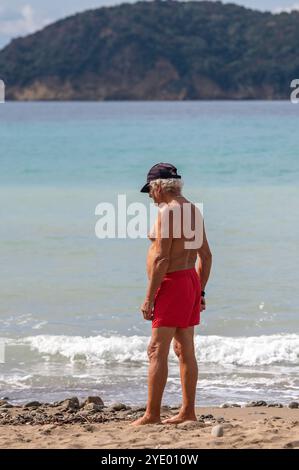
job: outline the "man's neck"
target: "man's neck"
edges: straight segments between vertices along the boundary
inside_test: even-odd
[[[174,201],[184,198],[184,196],[182,194],[168,193],[166,194],[165,194],[163,198],[163,202],[164,202],[168,204]]]

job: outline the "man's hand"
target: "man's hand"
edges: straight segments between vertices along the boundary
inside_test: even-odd
[[[203,296],[201,296],[201,300],[200,311],[202,311],[206,309],[206,304],[205,297]]]
[[[146,298],[141,307],[141,311],[145,320],[149,320],[149,321],[153,319],[153,310],[154,302],[147,299]]]

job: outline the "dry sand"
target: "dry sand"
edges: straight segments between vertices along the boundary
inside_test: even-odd
[[[13,417],[25,412],[23,407],[18,409],[14,407],[1,412],[2,420],[0,426],[0,448],[30,448],[103,449],[197,449],[234,448],[238,449],[271,448],[299,448],[299,409],[258,407],[234,408],[197,408],[198,422],[188,422],[177,425],[162,425],[130,426],[130,422],[144,413],[127,410],[109,413],[109,409],[105,411],[105,419],[100,417],[104,415],[97,411],[81,413],[81,422],[75,422],[79,415],[79,411],[64,411],[62,415],[72,416],[73,422],[65,423],[66,419],[60,417],[62,421],[48,424],[31,424],[28,417],[32,412],[35,417],[45,413],[45,409],[32,408],[26,411],[27,417],[21,425]],[[212,437],[211,430],[216,425],[223,426],[224,433],[222,437]],[[167,417],[176,414],[178,410],[170,409],[164,409],[162,416]],[[59,416],[59,412],[52,406],[52,412]]]

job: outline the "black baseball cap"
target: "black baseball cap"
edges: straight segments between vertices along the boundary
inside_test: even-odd
[[[168,163],[162,163],[162,162],[153,166],[149,171],[147,175],[147,181],[145,185],[141,188],[140,192],[147,193],[149,193],[150,182],[157,179],[166,179],[175,178],[180,180],[181,176],[177,174],[177,170],[172,164]]]

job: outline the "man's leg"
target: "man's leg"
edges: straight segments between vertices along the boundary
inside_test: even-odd
[[[168,372],[168,357],[170,344],[177,328],[167,327],[152,328],[152,335],[150,343],[148,347],[149,366],[148,377],[148,401],[146,410],[144,416],[131,424],[136,425],[147,424],[160,422],[160,413],[162,397],[167,380]]]
[[[178,415],[163,421],[166,424],[175,424],[189,420],[197,420],[195,412],[195,402],[196,388],[198,377],[198,369],[194,347],[194,326],[186,328],[177,328],[174,337],[174,350],[179,359],[182,390],[182,396],[183,400],[181,408]]]

